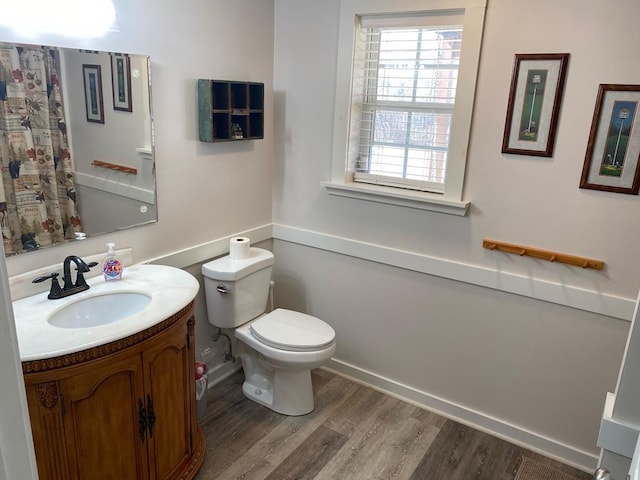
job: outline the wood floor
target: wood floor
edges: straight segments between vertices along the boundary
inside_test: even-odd
[[[514,480],[523,458],[528,457],[581,480],[589,480],[591,476],[522,448],[393,398],[323,370],[315,370],[312,375],[317,408],[310,414],[299,417],[289,417],[278,414],[245,398],[241,392],[242,372],[237,373],[208,390],[208,413],[200,421],[207,438],[207,451],[203,466],[194,480],[284,480],[373,479],[416,480]],[[560,477],[541,477],[537,480]]]

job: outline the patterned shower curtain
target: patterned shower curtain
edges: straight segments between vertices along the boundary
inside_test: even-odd
[[[81,223],[77,208],[72,163],[66,135],[66,124],[62,101],[56,50],[49,47],[21,46],[0,43],[0,164],[2,179],[0,186],[0,227],[6,254],[10,255],[58,243],[75,237],[73,233],[81,231]]]

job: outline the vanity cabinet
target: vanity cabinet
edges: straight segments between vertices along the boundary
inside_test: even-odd
[[[165,480],[192,479],[203,461],[205,445],[202,433],[196,422],[193,322],[193,301],[188,307],[162,322],[135,335],[95,348],[51,359],[22,362],[40,480],[140,480],[144,479]]]
[[[264,83],[217,80],[198,79],[199,139],[204,142],[215,142],[260,139],[264,138]]]

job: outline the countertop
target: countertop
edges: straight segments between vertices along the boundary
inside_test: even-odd
[[[76,352],[111,342],[142,331],[177,313],[194,299],[199,289],[199,282],[186,271],[173,267],[157,265],[133,265],[125,268],[122,279],[118,281],[106,282],[101,276],[88,279],[89,289],[62,299],[54,300],[47,299],[48,291],[14,301],[13,307],[21,361],[29,361],[49,358]],[[146,293],[151,296],[151,301],[144,310],[124,319],[108,324],[83,328],[59,328],[48,323],[49,316],[64,306],[87,297],[117,291],[117,290]]]

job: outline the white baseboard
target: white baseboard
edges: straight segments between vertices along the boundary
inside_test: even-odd
[[[591,473],[597,468],[598,455],[583,451],[515,425],[435,396],[336,359],[331,359],[323,368],[401,400],[426,409],[450,419],[549,457],[586,472]]]
[[[252,244],[272,239],[285,241],[396,267],[511,293],[587,311],[631,322],[635,306],[636,299],[620,297],[596,291],[522,275],[505,272],[493,269],[391,248],[379,245],[278,224],[266,224],[165,255],[153,259],[143,260],[144,263],[156,263],[183,268],[228,253],[229,239],[236,236],[250,237]]]
[[[14,301],[49,290],[51,282],[38,283],[34,284],[32,281],[34,278],[47,275],[53,272],[58,272],[62,279],[63,269],[63,263],[60,261],[55,264],[40,267],[36,269],[9,277],[9,282],[12,300]],[[125,267],[133,264],[133,248],[116,249],[116,254]],[[95,262],[101,264],[105,256],[105,252],[89,255],[83,255],[83,259],[86,263]],[[86,279],[94,277],[102,274],[101,268],[95,268],[83,275]]]
[[[121,196],[143,202],[152,205],[156,203],[155,191],[128,184],[126,177],[128,174],[121,172],[109,172],[112,178],[108,178],[76,172],[74,178],[77,185],[95,189],[112,194]]]
[[[582,451],[514,425],[416,389],[336,359],[331,359],[323,368],[334,373],[406,402],[431,411],[445,417],[541,454],[591,474],[597,466],[598,457],[588,452]],[[240,362],[225,362],[210,370],[208,387],[211,388],[242,368]]]
[[[227,236],[218,238],[202,244],[190,247],[151,259],[144,260],[143,263],[153,263],[171,266],[178,268],[183,268],[203,262],[228,253],[229,251],[229,240],[234,237],[239,236],[249,237],[251,244],[272,239],[272,224],[267,224]]]
[[[433,257],[409,251],[396,249],[380,245],[279,224],[273,224],[273,239],[285,241],[396,267],[511,293],[604,315],[628,321],[632,320],[636,299],[620,297],[559,282],[545,280],[531,276],[510,273],[491,268],[454,261],[449,259]]]
[[[234,362],[225,362],[216,366],[208,372],[208,388],[211,388],[222,381],[241,369],[243,368],[240,361]]]

